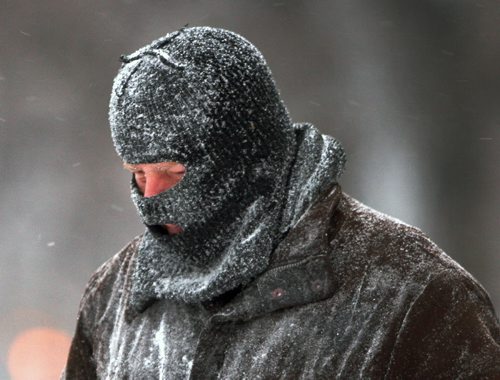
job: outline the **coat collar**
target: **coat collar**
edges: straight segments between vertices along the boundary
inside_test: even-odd
[[[228,302],[223,302],[222,306],[203,305],[211,313],[210,322],[219,323],[242,320],[249,320],[278,310],[320,301],[331,297],[339,287],[338,280],[335,276],[330,256],[330,248],[329,244],[340,227],[342,221],[335,212],[342,195],[341,187],[335,183],[309,208],[291,229],[272,254],[268,268],[239,292]],[[135,318],[139,313],[128,304],[126,317],[129,322]]]
[[[331,262],[329,251],[329,242],[333,239],[332,223],[333,215],[341,197],[342,193],[340,186],[336,183],[321,199],[308,209],[279,245],[273,253],[268,269],[248,285],[220,310],[212,315],[211,320],[215,323],[240,320],[248,320],[278,310],[320,301],[332,296],[338,287]]]

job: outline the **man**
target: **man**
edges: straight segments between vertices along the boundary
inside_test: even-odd
[[[66,379],[220,379],[493,378],[500,376],[500,330],[496,315],[484,289],[420,231],[370,209],[342,192],[338,183],[346,157],[340,143],[307,124],[292,124],[262,55],[246,39],[225,30],[197,26],[172,33],[121,59],[123,64],[115,80],[110,102],[110,122],[115,148],[132,175],[131,196],[147,229],[93,274],[81,302],[77,326],[65,372]]]

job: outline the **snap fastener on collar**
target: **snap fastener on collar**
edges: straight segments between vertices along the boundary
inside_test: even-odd
[[[313,290],[316,291],[320,291],[323,287],[322,281],[320,280],[314,280],[311,284]]]
[[[281,298],[285,293],[285,291],[281,288],[275,288],[271,293],[271,297],[274,299]]]

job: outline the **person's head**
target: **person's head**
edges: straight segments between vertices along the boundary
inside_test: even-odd
[[[202,224],[221,215],[231,218],[231,210],[246,207],[259,196],[271,196],[275,188],[284,186],[287,177],[295,139],[288,113],[280,98],[269,69],[261,53],[243,37],[225,30],[205,27],[193,27],[169,34],[132,54],[122,58],[122,66],[114,82],[110,105],[110,124],[115,148],[127,167],[135,171],[132,183],[132,196],[144,223],[149,226],[176,223],[183,227]],[[169,168],[163,163],[179,163],[185,168],[182,180]]]
[[[143,222],[147,227],[140,241],[134,267],[131,302],[137,310],[143,310],[151,300],[159,297],[195,302],[211,299],[248,282],[267,267],[271,254],[284,234],[288,232],[318,195],[330,188],[343,166],[343,151],[336,141],[319,133],[312,125],[305,123],[293,124],[279,95],[269,69],[261,53],[243,37],[225,30],[205,27],[185,28],[161,38],[132,54],[121,58],[123,63],[114,82],[110,104],[110,124],[115,148],[127,167],[133,171],[131,186],[132,198]],[[183,229],[172,237],[171,227]],[[165,234],[165,225],[171,234]]]

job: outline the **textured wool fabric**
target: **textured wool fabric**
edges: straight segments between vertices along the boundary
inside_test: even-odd
[[[144,198],[132,179],[132,198],[147,229],[141,242],[134,269],[132,299],[139,312],[154,300],[163,298],[195,302],[208,300],[246,283],[266,268],[272,251],[290,228],[316,197],[337,179],[344,167],[345,155],[339,143],[329,136],[322,135],[310,124],[292,124],[266,63],[260,52],[245,39],[232,32],[208,27],[194,27],[172,33],[121,59],[123,64],[114,82],[110,106],[110,122],[114,144],[120,157],[129,164],[175,161],[186,166],[186,173],[181,182],[167,191],[152,197]],[[168,235],[160,226],[168,223],[180,225],[184,232],[174,236]]]

